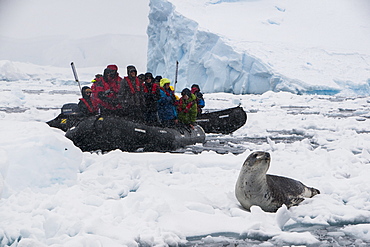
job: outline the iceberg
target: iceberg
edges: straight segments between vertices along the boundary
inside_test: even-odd
[[[362,33],[356,32],[357,38],[351,44],[335,34],[348,31],[350,26],[357,31],[364,26],[363,20],[351,19],[350,25],[338,27],[326,24],[330,18],[339,18],[339,15],[329,16],[334,9],[345,8],[344,22],[352,13],[342,1],[324,5],[318,13],[314,12],[314,6],[318,7],[318,1],[312,2],[310,8],[288,0],[285,7],[272,0],[265,0],[265,5],[251,1],[206,1],[150,0],[149,25],[147,30],[148,38],[148,61],[147,70],[175,81],[176,75],[176,60],[179,64],[176,92],[195,83],[199,84],[204,93],[224,92],[236,94],[261,94],[267,91],[283,91],[299,94],[321,94],[370,95],[370,75],[368,67],[370,63],[369,50],[364,43],[370,37],[368,28]],[[307,12],[303,19],[297,19],[303,10]],[[325,24],[319,26],[314,24],[321,21]],[[298,21],[302,21],[301,26],[296,26]],[[264,21],[260,16],[267,16]],[[311,30],[314,25],[318,30]],[[252,12],[258,10],[258,15]],[[328,35],[321,34],[328,31]]]

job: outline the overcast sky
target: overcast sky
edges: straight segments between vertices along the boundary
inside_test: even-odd
[[[29,38],[59,35],[67,36],[70,38],[83,38],[107,33],[116,34],[146,35],[146,29],[148,24],[149,0],[112,0],[108,1],[100,0],[35,0],[31,1],[25,0],[0,0],[0,36],[15,38]]]

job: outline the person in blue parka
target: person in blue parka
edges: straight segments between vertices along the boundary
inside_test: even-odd
[[[170,80],[166,78],[162,78],[160,81],[160,98],[158,101],[158,115],[161,122],[163,126],[169,127],[173,126],[178,123],[177,122],[177,114],[175,105],[176,101],[174,91],[171,90],[170,85]]]

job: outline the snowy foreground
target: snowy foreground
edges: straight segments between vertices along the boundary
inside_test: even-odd
[[[268,92],[261,95],[235,95],[223,93],[205,94],[207,109],[222,109],[241,104],[248,113],[247,124],[230,136],[208,135],[207,139],[229,148],[246,150],[237,156],[229,152],[222,155],[214,151],[206,151],[196,154],[189,149],[181,153],[130,153],[117,150],[104,154],[98,153],[83,153],[67,139],[62,131],[48,127],[45,122],[57,116],[63,103],[77,102],[79,96],[70,71],[50,72],[54,77],[30,67],[34,74],[22,74],[9,64],[8,70],[15,79],[1,82],[0,99],[0,188],[2,192],[0,203],[0,246],[162,246],[191,245],[187,240],[196,240],[209,245],[221,242],[230,237],[263,246],[289,245],[330,246],[331,240],[340,245],[355,244],[362,247],[370,243],[370,183],[370,137],[369,133],[370,97],[348,98]],[[243,210],[234,196],[234,186],[242,164],[249,154],[257,150],[269,151],[273,159],[269,173],[294,178],[320,190],[321,194],[305,201],[300,205],[289,210],[282,206],[277,213],[265,213],[258,207],[252,207],[251,212]],[[80,70],[81,78],[89,73]],[[96,71],[88,71],[92,76]]]

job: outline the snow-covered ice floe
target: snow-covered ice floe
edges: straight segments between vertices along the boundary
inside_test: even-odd
[[[1,245],[25,246],[91,246],[98,244],[105,246],[115,246],[216,244],[221,242],[280,245],[316,245],[332,243],[365,245],[369,243],[368,227],[370,223],[370,211],[368,178],[370,174],[370,139],[368,125],[370,114],[369,97],[350,98],[314,95],[297,95],[285,92],[269,92],[259,95],[236,95],[225,93],[204,94],[208,109],[224,109],[240,103],[248,115],[247,124],[230,135],[207,135],[210,141],[217,141],[219,150],[238,147],[238,156],[226,151],[223,156],[198,145],[177,153],[122,152],[118,150],[103,154],[82,152],[64,137],[64,131],[48,127],[46,122],[59,114],[61,105],[66,102],[77,102],[78,92],[62,81],[51,82],[39,74],[39,80],[19,80],[4,82],[0,94],[3,103],[0,109],[0,186],[2,193],[0,204],[0,233]],[[241,208],[234,195],[234,188],[241,166],[249,153],[257,150],[268,151],[272,157],[269,173],[293,178],[320,190],[321,194],[302,202],[299,206],[288,209],[283,206],[275,213],[267,213],[254,206],[250,212]],[[197,148],[204,148],[202,152],[193,152]],[[24,111],[10,111],[17,108]]]

